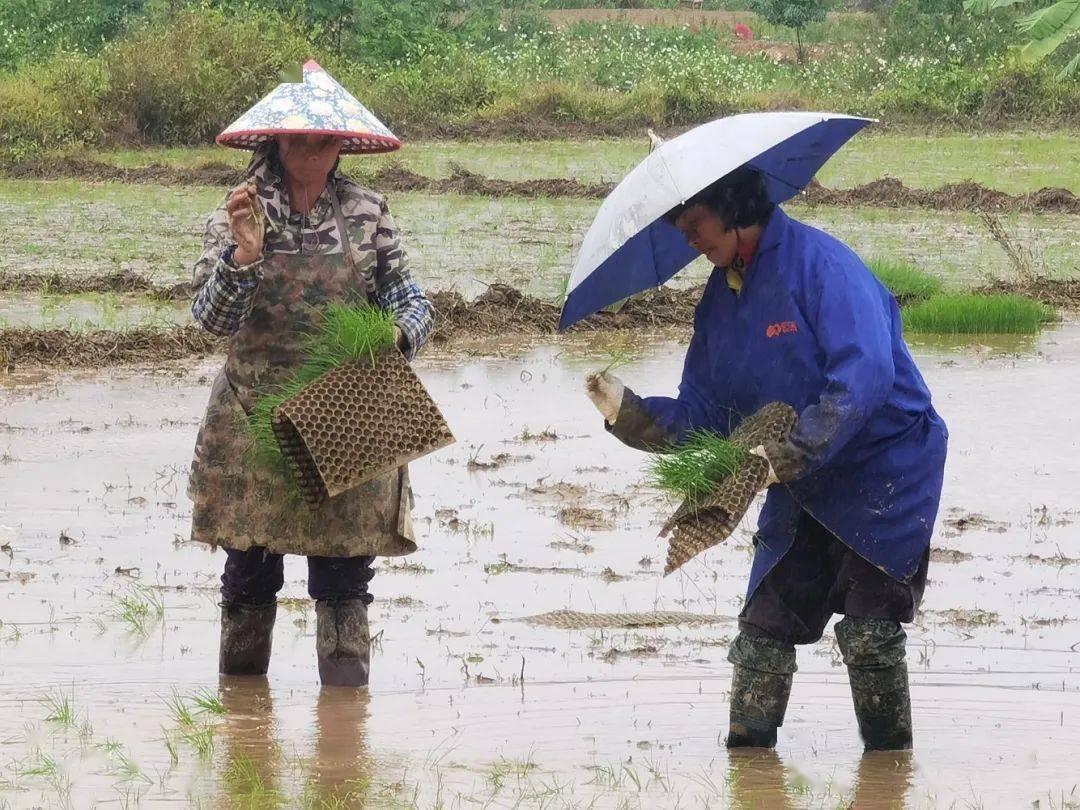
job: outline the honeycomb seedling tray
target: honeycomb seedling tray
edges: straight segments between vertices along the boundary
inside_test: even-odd
[[[698,554],[725,541],[741,522],[757,494],[763,487],[768,477],[769,465],[765,459],[754,454],[743,460],[735,473],[717,485],[713,491],[698,499],[687,499],[663,527],[660,537],[668,537],[665,575],[672,573]],[[780,441],[788,436],[797,421],[797,414],[788,404],[773,401],[742,421],[729,437],[731,443],[750,451],[766,443]]]
[[[273,431],[302,496],[309,504],[317,505],[455,441],[439,409],[399,351],[389,347],[368,358],[352,359],[330,370],[274,409],[272,420]]]

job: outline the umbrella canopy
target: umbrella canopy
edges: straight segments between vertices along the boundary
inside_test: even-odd
[[[563,329],[610,304],[667,281],[698,255],[678,230],[663,220],[664,214],[744,164],[762,172],[770,199],[777,204],[791,198],[804,188],[823,164],[848,140],[873,119],[826,113],[785,112],[742,114],[709,122],[661,145],[627,175],[602,204],[583,241],[569,281],[559,329]]]

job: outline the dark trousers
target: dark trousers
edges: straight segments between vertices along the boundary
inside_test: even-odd
[[[284,557],[260,547],[254,547],[243,551],[228,549],[222,580],[222,601],[227,604],[234,603],[253,605],[273,603],[284,582]],[[361,556],[344,558],[308,556],[308,592],[311,598],[320,601],[335,601],[349,599],[361,599],[366,606],[374,600],[368,591],[368,584],[374,576],[374,556]]]
[[[881,619],[903,623],[912,621],[924,592],[927,576],[929,549],[924,555],[916,572],[905,582],[897,581],[849,548],[808,514],[803,512],[793,546],[759,584],[739,617],[740,630],[747,634],[795,644],[809,644],[818,641],[833,614],[841,614],[849,617]]]

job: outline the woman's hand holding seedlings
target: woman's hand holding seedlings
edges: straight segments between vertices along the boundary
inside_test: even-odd
[[[621,406],[625,391],[625,386],[619,378],[606,371],[590,373],[586,379],[586,392],[590,399],[603,416],[607,423],[611,424],[615,422]]]
[[[259,260],[262,255],[265,226],[265,217],[254,183],[248,182],[233,189],[227,201],[227,211],[230,230],[237,246],[233,258],[234,264],[238,266],[248,265]]]

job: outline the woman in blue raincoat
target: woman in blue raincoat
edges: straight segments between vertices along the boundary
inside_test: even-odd
[[[948,433],[905,343],[897,303],[853,251],[833,237],[794,220],[769,201],[760,173],[745,167],[724,177],[666,216],[716,268],[699,302],[678,396],[640,398],[609,373],[590,376],[587,389],[614,435],[631,446],[650,450],[679,444],[690,432],[701,428],[728,434],[743,418],[771,401],[787,402],[800,416],[788,440],[764,449],[778,483],[769,487],[755,539],[756,550],[738,635],[728,651],[733,668],[728,746],[772,746],[784,717],[796,665],[795,645],[818,641],[833,613],[844,615],[834,629],[848,672],[859,729],[867,749],[910,749],[912,733],[903,623],[912,621],[926,582],[930,539],[940,499]]]

